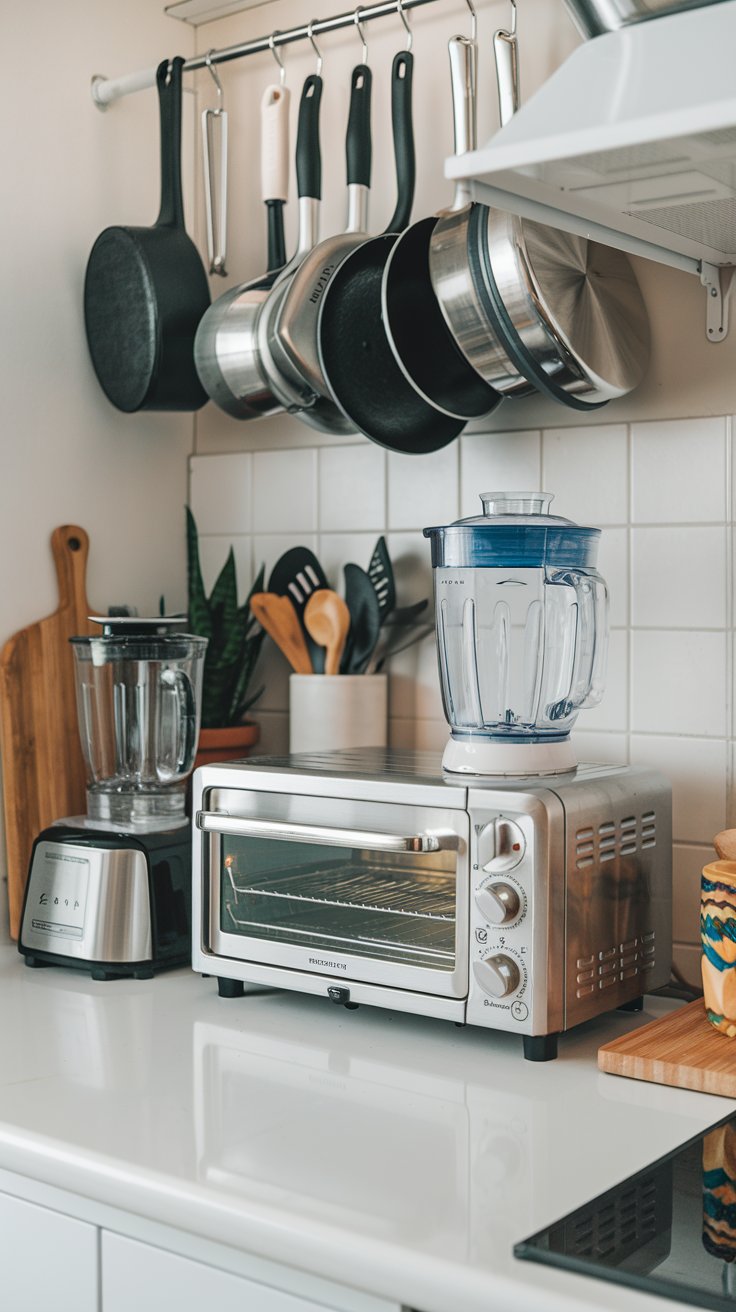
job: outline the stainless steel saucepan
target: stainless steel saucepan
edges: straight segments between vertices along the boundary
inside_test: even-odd
[[[584,37],[589,38],[639,22],[671,15],[716,3],[723,3],[723,0],[565,0],[566,5],[578,29]]]
[[[200,379],[208,394],[221,408],[234,417],[244,419],[260,418],[283,410],[283,405],[272,389],[261,359],[258,332],[259,316],[273,288],[292,274],[317,239],[317,210],[321,188],[319,141],[319,114],[323,81],[315,74],[305,80],[300,103],[296,156],[299,211],[297,249],[289,264],[279,272],[232,289],[217,300],[202,318],[195,340],[195,360]]]
[[[325,409],[329,409],[330,425],[327,431],[335,431],[335,414],[340,416],[344,431],[356,431],[342,408],[338,408],[330,384],[325,377],[319,342],[324,306],[331,296],[337,282],[344,279],[346,268],[366,245],[365,232],[349,229],[340,236],[339,264],[325,280],[316,302],[310,297],[301,305],[297,303],[298,288],[309,287],[309,272],[314,269],[318,251],[307,259],[283,298],[278,314],[270,316],[272,331],[269,341],[270,355],[282,379],[290,381],[290,411],[313,427],[322,428]],[[392,63],[391,96],[394,153],[397,179],[397,202],[389,226],[391,233],[401,231],[409,221],[414,196],[415,174],[412,105],[413,56],[408,49],[396,55]],[[330,239],[317,250],[333,249],[334,239]],[[376,238],[370,245],[389,238]],[[355,172],[349,166],[348,177]]]
[[[429,255],[429,270],[436,297],[460,349],[487,382],[504,395],[518,395],[529,382],[544,395],[574,409],[588,410],[629,392],[641,381],[649,359],[649,327],[645,305],[628,257],[621,252],[485,205],[473,204],[442,217],[433,231]],[[494,40],[502,123],[519,103],[515,23],[511,31],[499,30]]]

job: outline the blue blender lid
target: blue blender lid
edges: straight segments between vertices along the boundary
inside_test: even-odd
[[[567,519],[549,514],[548,509],[554,496],[541,492],[480,493],[484,514],[454,522],[450,525],[424,528],[423,534],[431,540],[432,567],[528,567],[595,568],[601,529],[580,526]]]

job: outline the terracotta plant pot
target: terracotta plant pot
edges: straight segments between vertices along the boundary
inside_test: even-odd
[[[239,759],[248,756],[259,741],[260,735],[260,726],[252,721],[243,724],[229,727],[201,729],[197,754],[195,760],[195,768],[205,764]]]

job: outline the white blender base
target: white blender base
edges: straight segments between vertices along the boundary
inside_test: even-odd
[[[557,774],[574,769],[577,765],[577,758],[570,738],[548,743],[525,743],[478,740],[457,740],[451,736],[445,748],[441,766],[449,772],[466,773],[482,775],[511,775],[515,776]]]

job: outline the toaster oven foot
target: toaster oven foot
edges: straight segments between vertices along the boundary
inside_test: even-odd
[[[620,1005],[616,1008],[618,1011],[629,1012],[642,1012],[644,1005],[644,999],[642,995],[641,995],[632,999],[627,1002]]]
[[[244,996],[244,985],[243,981],[222,977],[218,977],[218,993],[220,997],[227,998],[235,998]]]
[[[558,1051],[558,1034],[554,1033],[549,1035],[523,1036],[523,1050],[525,1059],[530,1061],[543,1062],[556,1059]]]

